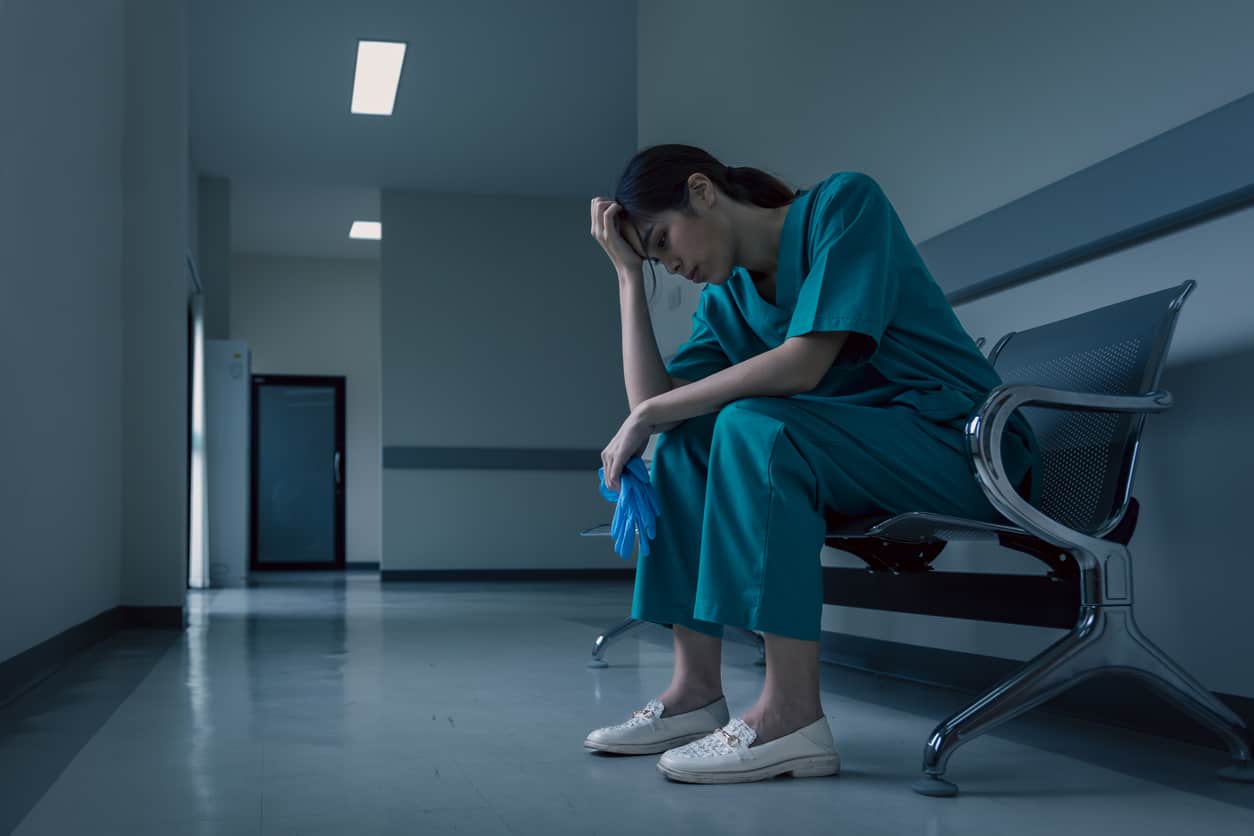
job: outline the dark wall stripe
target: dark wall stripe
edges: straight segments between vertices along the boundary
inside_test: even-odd
[[[63,661],[32,687],[5,704],[0,714],[0,819],[0,834],[8,834],[18,827],[89,742],[153,670],[167,651],[178,646],[180,634],[172,630],[114,630],[125,622],[126,614],[115,609],[104,614],[104,623],[94,619],[59,635],[61,641],[70,641],[104,627],[115,631],[87,650]]]
[[[125,627],[181,629],[185,626],[185,612],[183,607],[116,607],[62,632],[6,660],[0,661],[0,706],[14,699],[54,671],[72,657]]]
[[[0,706],[16,697],[50,673],[72,656],[102,640],[123,626],[124,614],[116,608],[102,613],[0,663]]]
[[[383,448],[383,465],[384,469],[507,470],[531,470],[554,471],[577,470],[595,472],[601,465],[600,450],[513,448],[433,447],[392,446]]]
[[[148,607],[129,606],[120,608],[123,614],[125,626],[139,628],[181,630],[187,626],[185,608],[176,606],[154,606]]]
[[[951,303],[957,304],[1085,261],[1254,203],[1254,105],[1253,93],[919,244],[919,250]]]

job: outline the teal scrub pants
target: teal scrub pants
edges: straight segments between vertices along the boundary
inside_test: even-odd
[[[749,398],[732,402],[718,412],[691,419],[659,437],[650,473],[662,509],[649,555],[638,558],[632,612],[634,618],[721,636],[725,625],[812,641],[819,640],[822,605],[821,549],[825,538],[824,508],[849,516],[926,511],[989,521],[1003,521],[974,480],[961,429],[927,422],[908,408],[862,406],[827,400],[792,398]],[[1030,456],[1014,435],[1007,438],[1007,473],[1017,482],[1027,471]]]

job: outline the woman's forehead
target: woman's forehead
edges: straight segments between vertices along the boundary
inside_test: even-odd
[[[623,234],[628,243],[639,254],[646,253],[645,244],[649,231],[656,222],[650,219],[642,219],[632,218],[624,225]]]
[[[630,232],[629,243],[639,248],[640,252],[644,253],[646,245],[655,245],[661,233],[665,231],[672,219],[673,211],[667,211],[658,215],[631,218],[629,224]]]

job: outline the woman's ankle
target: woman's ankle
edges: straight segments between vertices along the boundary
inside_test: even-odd
[[[664,716],[669,716],[686,713],[703,708],[717,701],[723,697],[721,686],[712,689],[708,687],[694,688],[682,686],[678,688],[673,686],[658,698],[665,705]]]
[[[808,700],[788,701],[779,701],[765,702],[760,701],[743,713],[743,717],[761,721],[812,722],[825,715],[820,701],[814,702]]]

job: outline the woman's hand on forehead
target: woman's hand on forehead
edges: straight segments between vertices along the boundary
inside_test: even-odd
[[[628,228],[635,229],[632,223],[621,223],[627,212],[620,204],[608,198],[597,197],[591,201],[591,233],[609,257],[617,270],[621,271],[627,268],[636,269],[645,258],[623,232]]]

